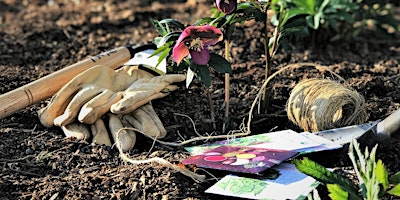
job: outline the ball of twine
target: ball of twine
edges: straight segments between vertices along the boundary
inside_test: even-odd
[[[365,99],[353,89],[331,80],[321,79],[306,79],[297,84],[293,89],[287,102],[287,110],[288,118],[294,123],[306,131],[313,132],[346,126],[365,123],[368,118],[365,103]]]

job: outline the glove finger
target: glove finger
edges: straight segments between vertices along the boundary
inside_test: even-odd
[[[90,133],[88,128],[86,125],[78,123],[73,123],[65,126],[61,126],[61,128],[63,131],[66,137],[71,137],[76,138],[80,140],[86,140],[90,138]]]
[[[78,120],[83,123],[89,124],[93,124],[99,118],[110,110],[111,105],[115,103],[122,98],[122,93],[116,93],[110,90],[104,90],[104,91],[88,102],[84,104],[81,108],[78,116]]]
[[[40,121],[44,126],[49,127],[54,125],[54,119],[62,114],[72,98],[73,98],[74,94],[78,92],[81,87],[86,83],[94,83],[100,77],[104,76],[104,74],[109,76],[111,68],[104,66],[97,65],[85,71],[72,79],[57,92],[52,98],[47,106],[39,111],[38,113]]]
[[[124,115],[124,119],[130,123],[133,126],[138,129],[145,134],[152,137],[162,138],[166,136],[166,131],[160,120],[154,110],[150,104],[145,104],[147,105],[143,106],[131,113],[131,115]]]
[[[109,146],[111,146],[112,145],[108,132],[102,119],[98,119],[95,123],[91,125],[91,130],[93,137],[92,142],[98,144],[103,144]]]
[[[124,128],[121,121],[117,115],[109,114],[109,128],[113,138],[116,143],[120,144],[121,150],[124,152],[128,151],[133,148],[136,142],[136,134],[134,131],[130,130],[124,130],[118,131],[123,128]]]
[[[119,114],[127,114],[132,112],[136,110],[140,107],[148,103],[152,100],[164,97],[168,95],[170,93],[156,93],[158,94],[147,95],[144,97],[140,94],[134,96],[130,96],[122,98],[121,100],[111,106],[110,110],[112,113]]]
[[[173,82],[185,80],[186,76],[179,74],[175,74],[171,75],[166,75],[150,78],[144,78],[139,80],[135,82],[128,88],[124,92],[124,97],[119,101],[111,106],[111,113],[122,113],[126,114],[131,112],[135,110],[139,107],[145,104],[154,99],[161,98],[169,94],[167,93],[160,93],[164,88],[168,88],[169,84]],[[173,86],[169,89],[175,89]]]
[[[68,124],[73,122],[78,114],[82,105],[89,101],[91,99],[95,96],[102,92],[103,88],[100,88],[94,85],[87,85],[89,86],[84,86],[72,99],[70,103],[68,105],[63,114],[59,116],[54,119],[54,125],[59,126],[64,126]]]
[[[180,82],[184,81],[186,78],[186,76],[182,74],[169,74],[167,75],[159,76],[151,78],[149,81],[149,83],[162,84],[166,86],[167,85],[172,84],[170,83]]]
[[[54,122],[55,118],[63,114],[64,111],[68,105],[73,96],[69,96],[68,94],[63,93],[63,97],[59,98],[57,97],[62,94],[57,93],[51,100],[49,104],[44,108],[40,109],[38,112],[39,119],[42,125],[46,127],[50,127],[54,125]]]
[[[166,137],[164,136],[168,133],[167,132],[164,126],[154,109],[152,105],[151,104],[147,104],[143,106],[142,105],[141,109],[146,112],[148,116],[150,116],[152,120],[151,120],[156,126],[160,133],[159,138]]]

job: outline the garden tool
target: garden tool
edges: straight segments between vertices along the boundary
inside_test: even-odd
[[[391,138],[395,137],[400,134],[400,108],[384,119],[371,122],[359,125],[355,125],[349,126],[317,132],[315,134],[331,140],[336,143],[341,145],[349,143],[354,139],[358,139],[359,142],[362,143],[370,144],[387,140]]]

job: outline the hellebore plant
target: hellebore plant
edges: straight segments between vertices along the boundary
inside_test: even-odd
[[[181,23],[176,20],[170,19],[165,19],[160,21],[152,20],[153,24],[162,37],[155,38],[154,43],[157,43],[158,48],[153,55],[161,53],[160,61],[172,53],[172,59],[176,62],[175,69],[182,68],[187,70],[187,74],[186,85],[189,86],[195,76],[203,83],[206,88],[207,97],[210,107],[212,121],[214,121],[214,113],[210,95],[208,89],[211,85],[210,71],[209,68],[213,68],[216,72],[225,73],[225,115],[222,130],[224,133],[229,123],[230,75],[232,71],[230,62],[231,58],[230,49],[230,43],[237,24],[246,22],[253,19],[259,22],[265,23],[265,33],[264,42],[266,58],[266,80],[271,72],[271,58],[277,49],[280,29],[276,29],[273,43],[269,41],[267,25],[267,11],[271,6],[271,2],[250,0],[249,2],[241,2],[239,3],[235,0],[215,0],[215,8],[212,8],[213,15],[210,17],[202,18],[190,26],[186,27]],[[224,39],[225,48],[224,57],[222,57],[209,51],[208,47],[216,44]],[[268,95],[265,89],[263,101],[268,101]]]
[[[230,63],[222,57],[209,51],[208,47],[214,45],[223,40],[223,35],[222,31],[214,26],[208,25],[193,25],[185,28],[180,22],[172,19],[160,20],[162,21],[152,20],[153,24],[162,36],[163,37],[156,38],[154,42],[157,44],[158,48],[153,54],[161,53],[160,61],[169,55],[172,49],[172,58],[176,63],[175,67],[187,69],[186,85],[188,88],[190,84],[195,76],[197,76],[200,82],[204,84],[208,102],[210,109],[211,119],[213,123],[213,128],[216,129],[215,117],[215,113],[209,89],[211,85],[210,68],[213,68],[216,72],[223,73],[231,73],[232,71]]]

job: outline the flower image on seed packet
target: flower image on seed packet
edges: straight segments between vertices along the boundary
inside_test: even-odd
[[[183,164],[194,164],[198,167],[202,167],[207,168],[223,170],[235,172],[246,173],[258,174],[266,169],[278,164],[285,160],[289,159],[293,157],[299,153],[295,151],[288,151],[276,150],[257,148],[248,147],[230,146],[220,146],[204,153],[200,155],[195,155],[188,158],[182,161]]]

